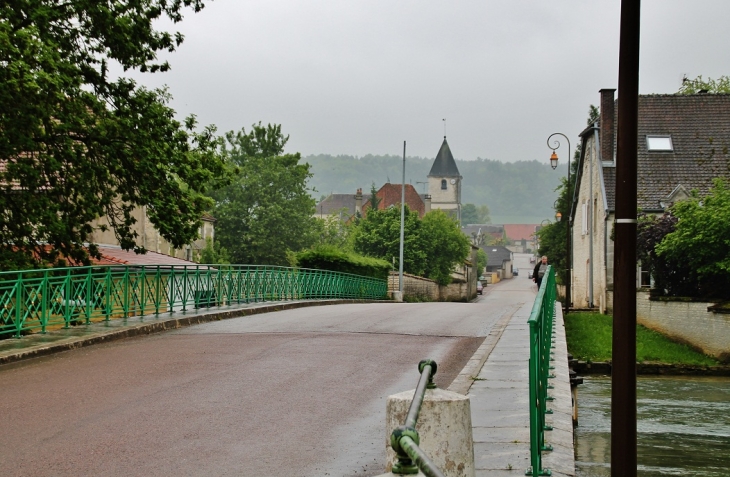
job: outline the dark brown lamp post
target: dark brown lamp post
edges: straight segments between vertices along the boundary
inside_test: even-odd
[[[549,142],[554,135],[562,136],[566,141],[568,145],[568,168],[567,185],[569,198],[568,211],[568,218],[566,226],[566,254],[567,268],[565,288],[565,303],[564,314],[568,314],[571,301],[572,263],[571,232],[571,216],[573,196],[570,193],[571,184],[570,179],[571,158],[570,153],[570,141],[563,133],[552,133],[547,140],[547,145],[552,151],[550,162],[552,169],[556,169],[558,164],[559,159],[556,151],[561,145],[557,139],[553,141],[553,145]],[[556,211],[556,221],[560,221],[562,217],[561,211]]]

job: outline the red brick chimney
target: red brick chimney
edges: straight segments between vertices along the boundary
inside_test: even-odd
[[[600,132],[600,155],[602,161],[614,162],[614,144],[615,126],[614,122],[615,114],[615,101],[614,96],[616,89],[601,89],[600,118],[599,124]]]

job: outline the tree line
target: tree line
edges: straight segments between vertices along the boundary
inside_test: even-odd
[[[462,204],[487,205],[491,216],[529,217],[552,217],[552,205],[556,198],[555,190],[560,184],[561,177],[567,175],[567,166],[560,165],[556,171],[552,170],[546,155],[545,160],[508,162],[478,158],[474,160],[455,160],[462,177]],[[402,157],[390,155],[373,155],[357,156],[320,154],[307,156],[303,159],[312,165],[313,176],[311,182],[316,199],[320,199],[332,193],[354,193],[359,188],[369,187],[371,180],[379,185],[387,182],[400,183],[402,172]],[[426,180],[434,158],[406,157],[406,182],[412,184],[419,193],[427,193]],[[363,178],[367,178],[368,182],[363,184]]]

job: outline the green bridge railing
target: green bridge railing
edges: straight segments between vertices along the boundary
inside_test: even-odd
[[[542,467],[542,452],[552,450],[552,446],[545,444],[545,432],[553,429],[546,424],[545,416],[552,413],[551,409],[547,408],[547,402],[554,399],[547,393],[552,387],[547,380],[555,377],[550,373],[553,368],[550,364],[551,356],[556,289],[554,270],[549,265],[542,281],[528,321],[529,327],[530,353],[529,368],[530,430],[530,445],[531,467],[526,471],[526,475],[541,476],[551,476],[551,470]]]
[[[64,268],[5,272],[0,272],[0,338],[38,332],[44,333],[48,330],[136,316],[154,315],[205,307],[218,307],[251,302],[342,298],[367,299],[384,299],[387,292],[387,280],[378,279],[331,271],[271,266],[215,265],[172,266],[166,265],[127,266],[120,265]]]

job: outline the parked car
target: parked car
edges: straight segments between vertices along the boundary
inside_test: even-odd
[[[519,272],[518,268],[513,268],[513,276],[517,276],[519,275],[518,271]]]
[[[482,295],[483,293],[483,285],[481,281],[477,281],[477,290],[476,288],[477,294]]]
[[[533,272],[534,271],[530,270],[528,272],[528,279],[532,279]]]
[[[530,257],[530,263],[534,263],[536,262],[536,258],[534,255]]]

